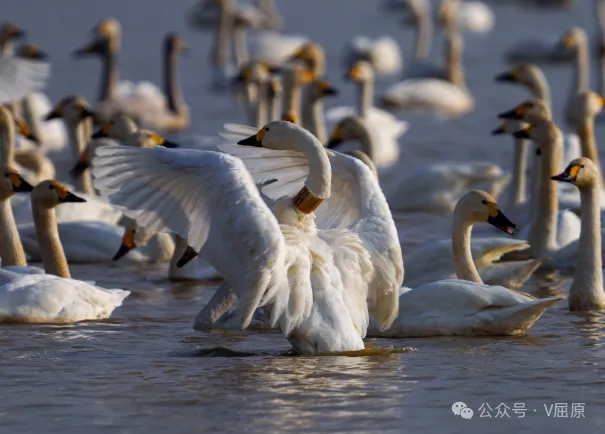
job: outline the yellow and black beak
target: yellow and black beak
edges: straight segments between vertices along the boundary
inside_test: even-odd
[[[498,82],[507,82],[516,83],[518,80],[516,76],[516,75],[511,72],[505,72],[495,76],[495,81]]]
[[[580,165],[569,165],[563,173],[551,177],[551,180],[563,182],[573,183],[576,179],[579,171],[581,167]]]
[[[181,256],[177,263],[177,268],[181,268],[183,267],[197,256],[199,255],[199,253],[195,251],[192,247],[188,246],[184,253]]]
[[[90,166],[90,163],[88,159],[88,155],[86,151],[83,151],[80,155],[78,162],[70,172],[70,174],[74,179],[78,179]]]
[[[44,121],[48,121],[62,118],[63,116],[63,108],[60,104],[52,110],[44,117]]]
[[[76,195],[69,191],[64,195],[60,195],[59,197],[61,202],[64,203],[83,203],[87,200]]]
[[[19,119],[17,120],[16,120],[18,128],[18,131],[20,135],[32,141],[37,144],[41,143],[40,139],[35,135],[27,125],[24,120],[20,119]]]
[[[488,218],[487,222],[497,228],[510,235],[513,235],[518,228],[515,224],[510,221],[501,211],[494,206],[494,211],[490,211],[490,215]]]
[[[135,230],[130,230],[132,231],[125,232],[122,239],[122,242],[118,250],[112,258],[113,262],[118,260],[128,253],[128,252],[136,247],[134,240]]]
[[[258,147],[262,147],[262,142],[264,138],[266,128],[262,128],[258,133],[245,139],[238,141],[237,145],[251,146]]]
[[[77,49],[73,53],[73,57],[76,58],[86,57],[87,56],[96,54],[99,55],[104,55],[106,52],[106,46],[107,44],[105,40],[98,38],[91,42]]]
[[[513,133],[513,135],[515,138],[524,139],[530,139],[531,137],[530,138],[531,127],[529,127]]]
[[[158,134],[156,133],[152,133],[152,139],[156,145],[161,146],[172,149],[175,148],[179,148],[178,144],[171,141],[167,140]]]
[[[343,142],[342,131],[339,125],[333,131],[328,142],[326,146],[329,149],[333,149],[338,145]]]
[[[96,116],[95,112],[93,112],[90,108],[82,106],[80,107],[79,108],[80,120],[82,120],[90,117],[94,119]]]
[[[30,192],[33,190],[33,186],[26,181],[24,179],[20,174],[16,173],[9,173],[7,176],[10,178],[13,189],[14,192],[19,193],[26,192]]]
[[[331,85],[325,81],[324,81],[320,84],[321,90],[321,94],[324,96],[335,96],[339,94],[339,90]]]
[[[491,134],[494,135],[501,135],[506,133],[505,123],[503,121],[498,127],[493,130],[492,130]]]
[[[523,103],[513,109],[499,114],[497,118],[504,119],[509,119],[522,120],[524,115],[531,107],[530,103]]]

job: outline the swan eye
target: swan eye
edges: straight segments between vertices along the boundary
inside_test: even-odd
[[[265,128],[265,131],[268,132],[271,130],[269,128]]]
[[[536,155],[539,156],[541,155],[541,150],[540,149],[536,149]]]
[[[583,164],[579,167],[584,168],[584,165]]]
[[[49,185],[49,189],[52,190],[54,190],[54,186],[53,185]]]
[[[482,200],[482,202],[481,203],[485,205],[487,204],[487,201],[486,200]]]

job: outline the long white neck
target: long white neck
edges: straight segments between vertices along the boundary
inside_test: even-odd
[[[303,105],[302,120],[302,126],[316,136],[322,144],[327,143],[327,135],[324,117],[324,106],[322,97],[315,95],[312,89],[308,88],[306,93]]]
[[[471,240],[472,224],[465,219],[461,209],[456,209],[454,212],[452,230],[452,250],[454,266],[457,278],[478,283],[483,283],[476,268],[472,257],[471,248]]]
[[[224,1],[221,8],[220,8],[218,25],[216,29],[214,43],[212,53],[212,60],[214,65],[220,67],[226,66],[231,61],[231,44],[233,21],[232,5],[230,1]]]
[[[26,258],[11,208],[10,197],[0,201],[0,257],[2,260],[2,266],[27,266]]]
[[[271,92],[270,94],[268,107],[269,113],[268,112],[269,121],[279,120],[281,116],[282,112],[282,98],[281,92]]]
[[[179,70],[179,54],[173,44],[167,44],[164,48],[164,61],[163,65],[164,69],[164,91],[167,101],[167,108],[173,113],[178,115],[182,114],[185,107],[185,104],[182,95]]]
[[[257,128],[262,128],[268,122],[267,117],[268,105],[267,101],[268,97],[268,82],[264,82],[257,85],[257,98],[255,106],[255,120]]]
[[[540,184],[541,159],[536,155],[537,147],[534,142],[531,145],[531,175],[529,188],[531,200],[529,204],[529,220],[530,224],[535,221],[539,206]]]
[[[23,108],[23,116],[31,130],[34,135],[44,143],[45,139],[40,117],[36,115],[33,106],[35,103],[33,100],[33,94],[29,94],[24,97],[22,106]]]
[[[368,79],[366,80],[362,80],[358,85],[358,104],[357,108],[359,116],[367,119],[373,103],[374,83],[372,79]]]
[[[118,57],[117,52],[113,49],[109,49],[107,54],[103,59],[103,65],[101,85],[99,96],[99,101],[107,101],[115,99],[117,96],[117,87],[119,79],[118,66]]]
[[[524,139],[514,138],[513,172],[512,177],[512,183],[511,190],[512,194],[510,203],[508,205],[512,207],[518,206],[526,201],[526,173],[527,151],[527,143]]]
[[[234,52],[237,66],[241,67],[249,61],[249,56],[247,47],[246,32],[246,27],[242,24],[238,24],[233,27],[233,34]]]
[[[601,186],[605,186],[601,169],[599,155],[595,140],[594,129],[594,118],[589,118],[582,121],[578,126],[576,130],[577,134],[580,139],[582,154],[582,156],[588,158],[593,161],[599,170]]]
[[[533,96],[539,98],[543,100],[550,106],[550,91],[548,82],[546,78],[541,70],[533,70],[530,76],[530,80],[526,83]]]
[[[324,147],[315,136],[307,131],[306,138],[298,143],[298,148],[304,155],[308,162],[309,170],[309,174],[304,184],[311,194],[320,199],[326,199],[330,196],[331,188],[331,177],[332,175],[330,162]]]
[[[600,197],[600,186],[596,183],[588,188],[580,188],[581,202],[581,231],[575,273],[568,300],[570,310],[588,310],[605,308],[605,293],[603,287],[601,240]]]
[[[32,206],[35,228],[43,264],[46,273],[65,278],[71,278],[67,262],[61,242],[59,237],[57,223],[54,208],[49,209],[39,204],[34,200],[32,200]]]
[[[566,105],[567,110],[572,110],[574,99],[578,92],[587,90],[589,85],[589,59],[588,48],[585,41],[579,41],[576,50],[576,56],[574,68],[572,85],[570,87]]]
[[[463,90],[467,90],[462,61],[462,47],[461,36],[458,32],[458,30],[450,30],[446,35],[445,47],[446,65],[446,79]]]
[[[231,285],[225,280],[219,287],[211,299],[204,308],[200,311],[196,317],[194,325],[194,329],[199,330],[210,329],[233,305],[237,301],[237,297]]]
[[[559,135],[550,146],[540,146],[542,153],[538,158],[541,160],[540,181],[538,200],[538,205],[535,217],[532,222],[529,237],[532,252],[536,258],[547,258],[557,247],[557,223],[559,207],[557,183],[552,181],[550,178],[559,172],[562,149],[561,136]]]
[[[415,46],[415,59],[418,61],[424,61],[428,56],[430,51],[432,27],[430,14],[427,10],[423,10],[418,18]]]
[[[283,103],[284,112],[292,113],[293,114],[300,118],[301,114],[301,87],[294,82],[294,78],[290,74],[286,74],[284,78],[284,105]]]
[[[86,137],[87,131],[86,120],[76,124],[66,121],[65,123],[71,147],[72,163],[72,167],[76,165],[80,159],[81,153],[85,151],[87,147],[87,141]],[[92,182],[90,170],[86,169],[75,181],[75,186],[77,190],[88,194],[94,195],[95,193]]]
[[[15,152],[14,147],[14,126],[12,122],[4,127],[0,133],[0,165],[12,167],[14,164],[14,156]]]
[[[358,139],[360,146],[360,151],[364,152],[374,163],[376,155],[376,147],[372,135],[368,129],[365,124],[359,132]]]

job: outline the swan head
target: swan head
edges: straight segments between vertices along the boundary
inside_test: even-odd
[[[262,62],[255,61],[251,61],[244,65],[240,70],[238,75],[233,78],[233,83],[236,85],[252,83],[259,85],[268,82],[270,78],[270,70],[268,66]]]
[[[164,41],[166,51],[171,53],[175,53],[181,55],[185,55],[189,52],[189,48],[183,38],[181,38],[176,32],[171,32],[166,35]]]
[[[514,133],[514,137],[518,138],[529,139],[535,142],[540,147],[540,151],[549,150],[553,148],[553,143],[562,143],[562,136],[561,132],[554,122],[548,120],[544,120],[540,122],[529,124],[523,129]]]
[[[352,81],[356,83],[362,83],[370,81],[374,79],[374,70],[370,62],[364,61],[359,61],[347,71],[347,74],[345,75],[345,79]]]
[[[403,22],[407,25],[418,25],[421,21],[429,18],[430,14],[430,2],[426,0],[407,0],[405,3],[404,13],[404,17]]]
[[[99,21],[90,31],[97,37],[104,38],[120,38],[121,34],[121,28],[120,24],[118,20],[112,17]]]
[[[25,59],[33,60],[44,61],[49,59],[49,55],[45,52],[41,50],[38,46],[31,44],[22,44],[16,51],[16,56]]]
[[[356,141],[361,139],[367,132],[367,127],[363,119],[358,116],[348,116],[339,121],[339,122],[335,127],[330,136],[327,146],[328,149],[333,149],[343,142],[345,141],[352,140]]]
[[[504,82],[517,83],[522,84],[528,86],[533,84],[536,78],[541,72],[538,67],[532,64],[528,63],[524,63],[516,66],[510,70],[503,73],[499,74],[495,77],[495,82]]]
[[[74,203],[86,202],[86,200],[72,193],[62,184],[54,180],[47,180],[41,182],[33,188],[31,195],[32,201],[33,203],[37,203],[48,209],[51,209],[63,203],[73,202]]]
[[[138,131],[141,144],[142,147],[146,148],[150,148],[156,146],[162,146],[170,149],[180,147],[176,143],[166,139],[158,134],[150,130],[143,129]]]
[[[301,146],[304,146],[305,142],[314,141],[318,141],[310,132],[292,122],[284,120],[273,121],[267,124],[254,135],[239,141],[238,145],[261,147],[276,150],[288,150],[301,151]]]
[[[127,219],[120,247],[119,247],[111,260],[116,261],[125,256],[130,251],[140,246],[145,246],[156,233],[151,232],[142,227],[139,227],[135,221],[131,219]]]
[[[121,30],[119,22],[114,18],[109,18],[101,21],[91,30],[94,35],[93,40],[73,52],[75,58],[85,57],[91,55],[99,55],[103,57],[106,57],[113,53],[117,52],[120,48]]]
[[[454,210],[454,215],[471,224],[480,223],[488,223],[512,236],[518,227],[508,219],[498,208],[497,202],[492,195],[484,191],[478,190],[472,190],[460,198]]]
[[[27,33],[12,22],[4,22],[0,27],[0,45],[3,45],[15,40],[26,37]]]
[[[437,15],[436,20],[440,26],[444,27],[449,27],[454,24],[457,24],[458,20],[458,14],[460,6],[460,0],[442,0],[440,5],[437,11]]]
[[[56,119],[63,119],[68,123],[76,125],[83,120],[90,117],[94,118],[95,114],[91,109],[86,100],[82,97],[78,95],[68,95],[58,102],[44,118],[45,122]]]
[[[108,138],[123,141],[138,130],[136,123],[128,116],[121,114],[116,116],[111,120],[105,122],[101,128],[92,135],[91,139]]]
[[[322,98],[326,96],[334,96],[338,95],[339,91],[334,87],[325,79],[316,79],[312,82],[311,82],[307,90],[309,97],[313,100],[317,100]]]
[[[317,76],[311,71],[307,69],[302,65],[297,63],[294,63],[285,68],[283,72],[283,77],[284,87],[288,88],[295,87],[300,87],[305,86],[311,83]]]
[[[7,166],[0,169],[0,199],[5,200],[9,199],[14,193],[25,192],[31,192],[34,188],[29,184],[25,180],[18,171]]]
[[[560,40],[560,44],[564,49],[569,50],[576,50],[578,47],[586,45],[588,39],[586,33],[582,28],[578,27],[572,27],[564,33]]]
[[[593,118],[600,113],[605,103],[604,99],[598,94],[589,90],[585,90],[577,93],[571,102],[570,119],[575,125],[576,127],[580,127],[585,121]]]
[[[322,68],[325,60],[325,51],[319,43],[311,42],[307,42],[296,50],[289,60],[294,61],[298,60],[303,62],[306,67],[317,75],[323,74],[323,72],[318,69]]]
[[[599,169],[592,160],[583,157],[572,160],[563,173],[551,177],[551,180],[570,183],[581,189],[582,189],[600,185],[600,173]]]
[[[33,133],[33,132],[22,118],[14,118],[17,130],[20,135],[37,144],[41,144],[41,141],[39,137]]]
[[[31,130],[23,119],[13,116],[12,111],[7,107],[3,105],[0,105],[0,136],[4,137],[4,140],[11,140],[10,137],[14,137],[15,130],[22,136],[38,144],[41,143],[39,139]]]
[[[504,119],[522,120],[531,124],[551,119],[551,113],[549,105],[543,100],[538,98],[534,98],[523,103],[508,111],[499,114],[497,118]]]
[[[498,127],[492,131],[492,135],[511,134],[523,129],[527,126],[527,123],[513,119],[503,119],[500,123]]]

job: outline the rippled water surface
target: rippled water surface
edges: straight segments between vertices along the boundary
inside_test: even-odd
[[[0,424],[2,433],[37,432],[44,433],[120,432],[124,433],[341,431],[372,432],[476,433],[601,432],[605,431],[605,324],[602,316],[580,316],[568,313],[563,306],[548,311],[526,336],[506,338],[441,338],[368,341],[383,346],[410,347],[414,350],[389,355],[361,357],[290,357],[288,344],[280,334],[252,332],[202,333],[192,330],[192,320],[216,287],[199,284],[171,284],[165,280],[165,264],[126,269],[113,266],[72,266],[75,278],[94,279],[103,287],[121,287],[134,291],[110,321],[57,326],[3,325],[0,337]],[[2,17],[20,23],[53,58],[53,75],[48,93],[55,100],[67,93],[78,92],[93,100],[97,90],[98,64],[93,61],[72,62],[68,52],[83,43],[94,23],[111,14],[123,23],[122,77],[160,81],[160,41],[165,31],[181,31],[192,47],[192,55],[182,64],[185,95],[193,115],[192,133],[212,133],[224,121],[244,121],[243,112],[228,96],[208,93],[209,72],[206,63],[210,36],[189,31],[183,23],[183,12],[192,0],[130,0],[78,1],[2,0]],[[437,160],[491,160],[508,169],[512,151],[509,140],[488,135],[495,125],[494,114],[510,107],[527,96],[522,90],[493,84],[493,76],[505,67],[500,54],[519,38],[534,35],[555,36],[574,23],[594,31],[592,1],[583,0],[571,11],[524,10],[492,3],[497,16],[496,29],[486,36],[467,35],[465,58],[468,82],[477,102],[477,110],[460,120],[445,122],[429,117],[406,117],[412,126],[401,142],[403,171]],[[354,34],[397,36],[405,53],[409,52],[412,33],[399,27],[397,17],[379,11],[374,0],[279,0],[290,33],[306,33],[324,44],[328,54],[328,74],[344,92],[328,105],[354,102],[351,85],[340,82],[339,49]],[[398,216],[405,253],[426,242],[448,236],[449,218],[420,215]],[[570,67],[560,66],[545,69],[553,89],[555,116],[559,117],[571,74]],[[554,403],[565,404],[571,417],[571,403],[584,403],[584,419],[554,417]],[[475,411],[472,420],[452,415],[451,405],[459,400]],[[495,408],[502,403],[511,408],[523,404],[528,413],[499,417]],[[485,403],[493,407],[492,418],[481,418],[479,408]],[[535,293],[545,283],[536,280],[524,290]],[[440,53],[440,38],[435,38],[434,56]],[[597,140],[604,136],[602,126],[597,127]],[[381,89],[391,82],[385,79],[376,86]]]

